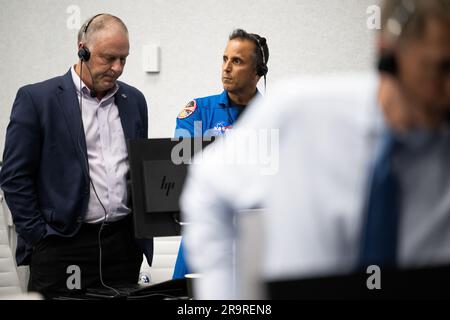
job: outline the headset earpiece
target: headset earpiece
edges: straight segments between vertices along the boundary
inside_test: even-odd
[[[257,75],[261,77],[266,76],[268,69],[267,64],[266,66],[267,61],[264,50],[264,48],[266,45],[266,38],[258,36],[259,35],[253,34],[252,35],[253,37],[260,50],[262,58],[262,63],[257,64],[256,71]]]
[[[388,73],[389,74],[395,76],[397,75],[397,63],[396,58],[393,52],[391,52],[387,53],[381,54],[380,58],[379,58],[377,67],[380,72]]]
[[[79,57],[81,61],[86,62],[90,59],[90,52],[88,48],[82,43],[81,47],[78,52],[78,57]],[[83,29],[81,36],[81,41],[85,41],[86,34],[88,30],[89,26],[96,17],[103,15],[103,13],[93,16],[87,23],[86,23]]]
[[[259,39],[259,44],[261,47],[262,49],[266,44],[266,38],[262,37]]]
[[[258,65],[256,70],[257,74],[257,75],[261,77],[266,75],[268,71],[268,69],[266,65]]]
[[[82,46],[78,52],[78,57],[79,57],[81,61],[86,62],[90,59],[90,52],[88,48],[83,45]]]

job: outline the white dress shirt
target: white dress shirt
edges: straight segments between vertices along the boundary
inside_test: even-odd
[[[105,214],[107,221],[117,221],[132,211],[127,206],[128,200],[127,183],[126,179],[129,169],[127,148],[117,105],[114,96],[118,89],[118,84],[104,97],[100,101],[96,98],[91,97],[89,88],[82,81],[82,116],[86,142],[89,167],[89,173],[91,181],[89,202],[85,219],[86,223],[98,223],[105,220]],[[78,95],[80,99],[80,79],[72,66],[71,73]]]
[[[355,269],[359,252],[363,211],[372,166],[385,125],[377,100],[378,80],[376,76],[349,74],[311,77],[286,81],[278,85],[265,98],[254,101],[232,132],[212,145],[203,153],[198,165],[191,166],[185,190],[182,195],[181,205],[187,221],[192,222],[185,230],[186,257],[195,271],[203,275],[197,289],[197,297],[205,299],[223,299],[239,297],[234,291],[232,269],[232,244],[237,235],[233,220],[235,212],[260,204],[268,209],[264,216],[263,271],[265,279],[276,279],[351,272]],[[403,204],[400,223],[398,260],[401,266],[420,266],[450,261],[450,235],[449,229],[450,205],[449,134],[443,134],[435,145],[419,147],[410,144],[398,161],[401,184],[409,186],[402,190]],[[236,142],[245,140],[247,130],[269,130],[279,130],[278,171],[273,174],[261,174],[268,165],[264,161],[254,162],[250,165],[224,164],[224,155],[230,158],[248,153],[248,145]]]

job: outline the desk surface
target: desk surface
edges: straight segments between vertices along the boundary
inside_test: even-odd
[[[176,279],[148,286],[141,286],[119,287],[115,288],[117,291],[102,287],[96,288],[89,288],[84,291],[74,291],[73,294],[62,295],[52,298],[55,300],[109,300],[113,299],[120,300],[153,300],[176,299],[182,299],[187,298],[187,283],[185,279]]]

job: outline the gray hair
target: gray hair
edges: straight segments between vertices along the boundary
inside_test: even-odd
[[[121,19],[115,16],[110,14],[103,13],[99,14],[93,16],[87,20],[85,22],[81,27],[78,33],[78,43],[82,42],[86,44],[89,42],[91,37],[96,33],[100,31],[105,29],[113,23],[114,23],[121,27],[125,33],[128,33],[128,29],[124,23]]]

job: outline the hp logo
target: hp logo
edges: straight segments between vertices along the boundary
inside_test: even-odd
[[[173,190],[175,186],[175,182],[166,182],[166,176],[164,176],[162,180],[161,186],[161,190],[166,190],[166,196],[169,196],[169,193],[172,188]]]

